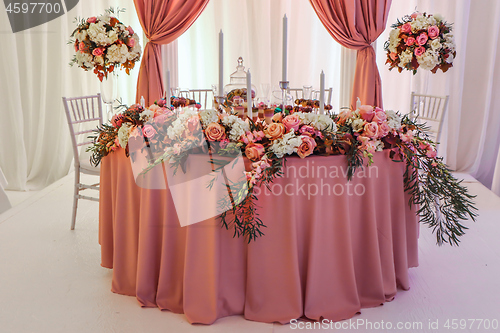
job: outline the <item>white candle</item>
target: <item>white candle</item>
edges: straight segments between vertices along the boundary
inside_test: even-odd
[[[141,96],[140,103],[143,108],[145,108],[145,101],[144,96]]]
[[[283,18],[283,35],[282,56],[282,81],[287,81],[287,20],[286,13]]]
[[[356,110],[359,110],[361,105],[361,102],[359,97],[357,97],[356,108]]]
[[[170,83],[170,72],[168,68],[166,71],[165,79],[166,93],[165,97],[167,102],[168,103],[170,103],[171,92]],[[168,104],[166,105],[170,106],[170,104]]]
[[[253,104],[252,99],[252,95],[251,78],[251,74],[249,69],[248,68],[246,76],[247,82],[247,116],[251,119],[253,119],[252,108]]]
[[[325,76],[323,70],[320,75],[320,114],[325,114],[324,109],[325,91]]]
[[[223,48],[223,33],[221,28],[219,35],[219,97],[222,97],[223,95]]]

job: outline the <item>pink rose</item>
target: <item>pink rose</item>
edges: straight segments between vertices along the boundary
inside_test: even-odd
[[[87,19],[87,22],[90,23],[96,23],[97,19],[96,17],[91,17]]]
[[[134,35],[134,31],[130,25],[127,29],[127,31],[128,31],[130,36]]]
[[[297,148],[297,154],[302,158],[304,158],[312,154],[314,150],[317,145],[315,140],[312,137],[308,136],[301,136],[302,140],[302,141],[301,145]]]
[[[378,124],[375,122],[365,123],[363,135],[370,138],[376,138],[378,135]]]
[[[427,157],[431,158],[435,158],[437,156],[437,152],[436,151],[431,149],[432,150],[428,150],[426,154]]]
[[[136,40],[133,38],[129,38],[128,43],[127,41],[127,46],[130,46],[128,47],[133,48],[136,44]]]
[[[434,25],[435,26],[430,26],[428,29],[428,37],[432,39],[434,39],[438,36],[440,32],[438,27]]]
[[[425,48],[421,46],[418,47],[414,49],[416,50],[414,52],[416,56],[420,56],[424,54],[425,52]]]
[[[422,14],[418,12],[413,12],[415,13],[411,14],[411,16],[413,19],[417,18],[417,17],[422,15]]]
[[[219,142],[219,146],[221,149],[225,149],[230,142],[226,137],[225,139],[224,139]]]
[[[408,22],[404,24],[400,27],[402,33],[407,33],[411,32],[411,24]]]
[[[79,50],[82,52],[86,51],[85,50],[85,44],[84,42],[80,42],[79,45]]]
[[[251,143],[246,147],[245,152],[246,157],[252,161],[257,161],[261,159],[261,158],[264,154],[265,150],[264,146],[260,144]]]
[[[414,45],[416,41],[415,38],[411,37],[408,37],[406,40],[406,45],[408,46],[410,46]]]
[[[417,44],[421,46],[426,44],[425,43],[427,42],[428,38],[427,34],[424,32],[422,32],[416,39]]]
[[[292,129],[296,132],[298,131],[301,121],[298,115],[294,114],[293,114],[284,118],[283,121],[282,121],[288,131],[289,131]]]
[[[387,120],[387,116],[385,112],[381,109],[377,108],[375,112],[375,114],[372,120],[374,122],[381,124]]]
[[[378,137],[381,138],[382,138],[386,136],[390,133],[391,129],[387,122],[382,122],[382,123],[378,125]]]
[[[371,122],[374,116],[374,110],[372,106],[367,105],[364,105],[360,106],[359,112],[362,119],[366,121]]]
[[[93,50],[92,54],[95,56],[101,56],[103,55],[103,51],[102,48],[97,48]]]
[[[142,130],[143,136],[149,139],[153,137],[157,134],[156,130],[150,125],[145,125]]]
[[[311,136],[315,134],[315,130],[312,126],[306,125],[304,125],[299,129],[299,133],[302,134],[309,136]]]

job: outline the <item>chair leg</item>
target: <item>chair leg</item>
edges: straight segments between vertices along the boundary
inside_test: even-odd
[[[80,176],[80,172],[79,168],[75,168],[75,181],[74,188],[73,209],[71,226],[71,230],[75,229],[78,200],[79,190]]]

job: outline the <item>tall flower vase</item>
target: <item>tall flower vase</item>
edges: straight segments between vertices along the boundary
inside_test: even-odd
[[[106,105],[106,118],[108,118],[104,120],[110,121],[114,113],[113,108],[113,103],[116,98],[117,94],[117,76],[113,73],[108,73],[108,77],[103,78],[100,84],[101,96],[103,101]]]

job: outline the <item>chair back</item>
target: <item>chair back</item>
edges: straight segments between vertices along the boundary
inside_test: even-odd
[[[191,95],[191,99],[194,99],[196,102],[201,104],[201,109],[204,110],[208,108],[210,108],[210,109],[214,107],[213,102],[214,101],[213,90],[211,89],[191,89],[190,91]]]
[[[325,89],[326,98],[325,101],[325,105],[327,104],[331,104],[331,103],[333,88],[327,88],[329,89]],[[313,99],[319,100],[320,98],[320,91],[318,90],[313,90],[312,95]]]
[[[101,94],[96,95],[71,98],[62,97],[72,141],[75,164],[76,168],[80,166],[81,151],[85,151],[85,148],[94,142],[87,137],[99,126],[102,125],[102,111]]]
[[[410,116],[412,120],[417,119],[418,122],[427,124],[430,128],[431,135],[432,135],[436,142],[439,142],[443,123],[443,119],[448,105],[449,95],[445,96],[439,96],[420,94],[413,92],[411,93]]]

